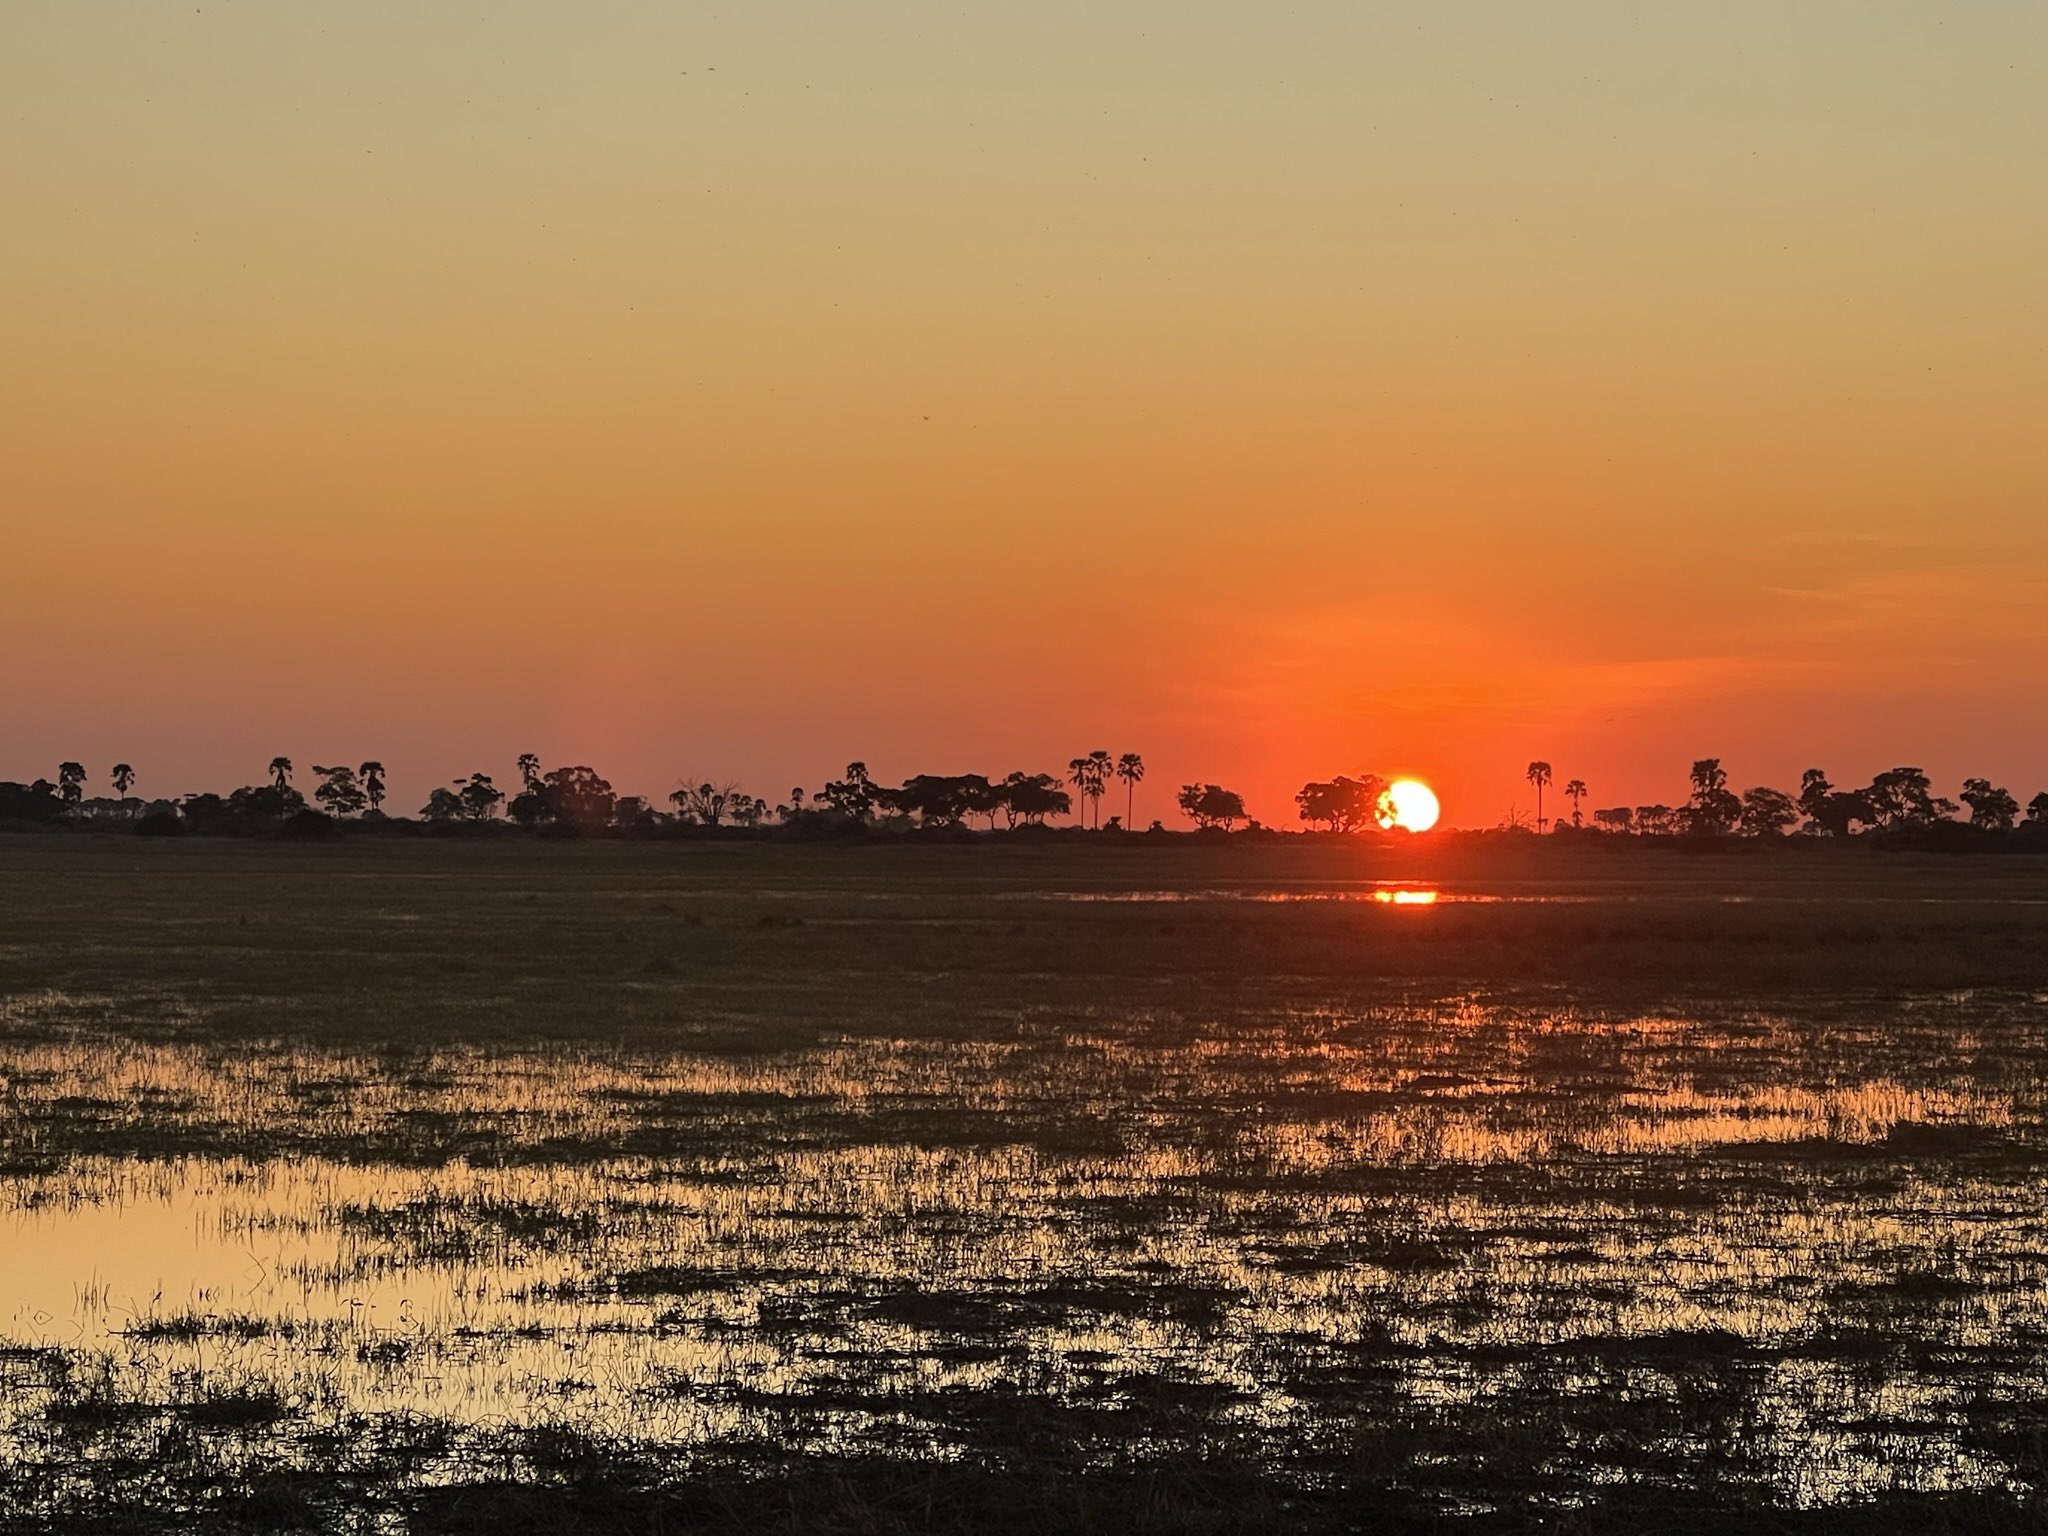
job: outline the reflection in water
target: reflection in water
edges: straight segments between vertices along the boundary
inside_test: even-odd
[[[498,1051],[237,1053],[92,1036],[1,1046],[0,1457],[92,1370],[127,1400],[173,1405],[230,1383],[271,1394],[307,1433],[363,1412],[409,1412],[476,1426],[534,1417],[689,1444],[742,1439],[959,1451],[985,1432],[961,1408],[977,1394],[1023,1391],[1066,1405],[1199,1393],[1216,1407],[1207,1428],[1277,1447],[1399,1424],[1485,1424],[1540,1400],[1566,1439],[1549,1452],[1600,1468],[1602,1417],[1631,1402],[1674,1456],[1719,1428],[1698,1418],[1709,1399],[1741,1418],[1757,1477],[1809,1502],[1870,1489],[1996,1482],[2004,1465],[1969,1429],[1973,1397],[2048,1392],[2048,1222],[2040,1197],[2039,1009],[1990,1016],[1907,1006],[1847,1029],[1783,1017],[1597,1019],[1452,1002],[1401,1015],[1299,1009],[1255,1018],[1017,1021],[998,1038],[848,1043],[775,1057]],[[1374,894],[1391,905],[1436,892],[1403,887]]]

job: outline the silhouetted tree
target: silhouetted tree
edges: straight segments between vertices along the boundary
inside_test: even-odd
[[[1307,783],[1295,796],[1299,819],[1309,822],[1324,822],[1332,832],[1348,832],[1368,829],[1379,824],[1386,812],[1388,782],[1377,774],[1366,774],[1356,778],[1340,775],[1333,781]]]
[[[124,762],[115,764],[110,776],[113,786],[120,797],[126,799],[130,789],[136,781],[136,775],[131,765]]]
[[[864,761],[849,762],[842,780],[828,782],[820,796],[829,808],[859,823],[871,819],[875,802],[875,787]]]
[[[2036,825],[2048,824],[2048,792],[2042,792],[2035,795],[2028,803],[2026,810],[2026,819],[2029,824]]]
[[[2010,793],[1982,778],[1969,778],[1964,781],[1960,798],[1971,810],[1970,825],[1996,831],[2010,831],[2020,815],[2020,804]]]
[[[505,792],[496,788],[492,776],[475,771],[467,781],[456,781],[458,799],[467,818],[479,822],[492,820],[499,804],[506,800]]]
[[[558,768],[536,779],[533,785],[511,800],[507,808],[509,814],[523,825],[553,824],[590,832],[607,826],[613,818],[616,801],[611,785],[588,766]]]
[[[541,783],[541,763],[539,757],[532,753],[523,753],[516,759],[516,765],[524,790],[531,791],[538,789]]]
[[[1718,758],[1695,760],[1690,771],[1692,794],[1684,813],[1687,829],[1697,832],[1725,833],[1734,829],[1741,818],[1742,801],[1727,788],[1727,776]]]
[[[304,797],[289,784],[281,785],[244,786],[231,794],[226,803],[227,810],[234,818],[282,821],[307,809]]]
[[[1593,814],[1593,820],[1596,825],[1609,832],[1626,834],[1633,831],[1635,819],[1633,809],[1626,807],[1598,809]]]
[[[737,825],[750,829],[757,828],[768,812],[769,806],[765,800],[747,793],[736,793],[733,797],[730,808],[731,815]]]
[[[1088,755],[1093,775],[1086,793],[1093,807],[1096,830],[1101,830],[1101,802],[1109,783],[1115,772],[1115,763],[1108,750],[1098,749]]]
[[[1134,824],[1134,793],[1136,784],[1142,781],[1145,775],[1145,765],[1141,756],[1134,752],[1126,752],[1118,758],[1115,771],[1117,776],[1127,784],[1127,808],[1124,825],[1128,827]]]
[[[616,800],[613,814],[616,825],[627,832],[644,829],[656,823],[658,814],[652,805],[641,796],[623,796]]]
[[[314,799],[331,814],[338,816],[351,815],[363,809],[367,801],[353,769],[346,766],[325,767],[315,764],[312,771],[322,780],[314,792]]]
[[[1071,796],[1059,786],[1059,780],[1049,772],[1029,775],[1014,770],[1000,785],[1001,805],[1008,826],[1014,828],[1021,822],[1026,825],[1041,825],[1047,817],[1068,814],[1072,804]]]
[[[1769,837],[1780,836],[1800,819],[1800,807],[1792,796],[1774,788],[1759,785],[1745,792],[1740,801],[1739,826],[1741,831],[1749,836]]]
[[[1932,794],[1930,780],[1920,767],[1897,767],[1877,775],[1861,795],[1876,826],[1883,828],[1923,825],[1953,816],[1958,807],[1954,802]]]
[[[73,818],[77,817],[83,796],[83,786],[87,776],[85,768],[78,762],[63,762],[59,767],[57,785],[59,798]]]
[[[1222,825],[1227,831],[1236,821],[1248,818],[1241,795],[1214,784],[1189,784],[1183,786],[1177,796],[1177,803],[1183,814],[1194,820],[1199,830]]]
[[[668,798],[675,806],[679,814],[692,819],[707,827],[718,827],[723,821],[737,789],[736,783],[729,782],[719,785],[705,782],[693,787],[685,785],[672,792]]]
[[[1636,807],[1635,820],[1638,833],[1645,835],[1667,835],[1675,831],[1675,817],[1672,807],[1661,804],[1653,804]]]
[[[1072,784],[1081,798],[1082,813],[1079,819],[1083,825],[1087,825],[1087,809],[1092,802],[1098,805],[1105,781],[1105,770],[1110,761],[1108,752],[1099,750],[1085,756],[1072,759],[1068,766],[1068,782]]]
[[[1876,817],[1864,794],[1853,791],[1838,791],[1822,769],[1810,768],[1803,773],[1797,804],[1808,819],[1807,831],[1836,838],[1849,837],[1854,824],[1872,825]]]
[[[281,791],[290,787],[290,781],[294,769],[292,761],[288,757],[278,756],[271,760],[268,771],[272,774],[274,786]]]
[[[1547,825],[1543,810],[1543,790],[1553,782],[1553,769],[1548,762],[1537,760],[1529,763],[1524,775],[1535,789],[1537,800],[1536,830],[1540,834],[1544,832]]]
[[[791,788],[789,802],[785,805],[777,808],[777,813],[782,820],[789,823],[796,820],[804,813],[805,791],[801,786]]]
[[[437,787],[431,791],[427,804],[418,813],[421,819],[432,822],[445,823],[464,819],[468,813],[462,798],[453,788]]]
[[[1574,778],[1567,782],[1563,792],[1573,802],[1572,824],[1575,829],[1582,826],[1581,803],[1590,791],[1582,779]]]
[[[384,765],[380,761],[371,760],[361,764],[358,769],[362,787],[371,812],[379,812],[386,796],[385,771]]]

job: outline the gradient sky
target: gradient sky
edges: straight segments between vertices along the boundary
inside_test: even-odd
[[[1416,4],[804,3],[6,0],[0,20],[0,628],[8,656],[0,778],[130,759],[155,795],[257,781],[267,760],[386,762],[408,811],[432,784],[533,750],[659,797],[682,776],[732,778],[776,796],[863,756],[877,774],[1054,767],[1095,746],[1148,756],[1140,819],[1169,814],[1174,783],[1220,779],[1278,823],[1303,778],[1365,769],[1430,778],[1455,823],[1487,825],[1530,798],[1520,768],[1537,755],[1592,784],[1592,805],[1681,799],[1691,758],[1721,754],[1738,786],[1923,763],[1944,785],[1983,772],[2028,796],[2048,774],[2048,7],[2018,3]]]

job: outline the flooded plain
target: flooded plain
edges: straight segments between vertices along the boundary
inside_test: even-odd
[[[318,1003],[319,1026],[293,1031],[291,998],[249,993],[245,923],[194,973],[138,951],[133,991],[16,987],[0,1007],[0,1456],[17,1510],[78,1508],[80,1468],[143,1488],[172,1461],[223,1482],[359,1461],[316,1524],[390,1517],[400,1490],[537,1472],[531,1435],[675,1459],[861,1455],[979,1464],[1054,1454],[1078,1467],[1226,1453],[1303,1489],[1359,1480],[1440,1515],[1582,1505],[1612,1489],[1716,1490],[1726,1501],[1801,1510],[1909,1492],[2032,1489],[2048,1392],[2048,1199],[2042,1195],[2048,996],[2014,984],[1615,1000],[1591,982],[1506,988],[1480,978],[1071,975],[1000,998],[852,950],[799,1007],[805,1030],[748,1029],[733,988],[796,913],[813,934],[857,902],[857,892],[781,895],[728,917],[735,953],[701,990],[628,952],[633,1029],[474,1028],[407,1039],[372,967]],[[1362,887],[1374,944],[1460,915],[1414,879]],[[1020,894],[928,896],[924,916],[999,948]],[[532,1008],[507,973],[464,971],[475,1012]],[[674,892],[652,921],[695,942],[721,919]],[[333,1026],[366,984],[379,994],[360,1041]]]

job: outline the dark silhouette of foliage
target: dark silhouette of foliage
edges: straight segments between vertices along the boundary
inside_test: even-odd
[[[1356,778],[1340,775],[1331,782],[1311,781],[1294,796],[1299,818],[1305,822],[1325,824],[1331,831],[1340,833],[1370,829],[1378,826],[1386,810],[1388,782],[1378,774],[1367,774]]]
[[[2037,793],[2028,803],[2026,810],[2026,821],[2031,826],[2048,826],[2048,792]]]
[[[314,791],[314,800],[330,814],[336,816],[352,815],[364,809],[368,800],[358,781],[354,770],[346,766],[324,767],[316,764],[312,770],[322,780]]]
[[[460,795],[453,788],[437,787],[431,791],[426,805],[417,813],[422,820],[435,823],[449,823],[465,819],[467,815],[467,810]]]
[[[467,819],[478,822],[489,821],[495,815],[497,808],[506,798],[504,791],[497,789],[490,775],[477,771],[466,781],[456,781],[456,796]]]
[[[704,781],[695,787],[685,786],[672,792],[668,798],[676,807],[678,814],[707,827],[716,827],[722,824],[738,792],[737,784],[732,782],[716,785]]]
[[[228,796],[227,809],[232,816],[242,820],[278,823],[307,809],[304,797],[292,786],[274,783],[267,785],[241,787]]]
[[[1861,794],[1869,809],[1875,825],[1881,829],[1921,826],[1953,816],[1958,808],[1955,802],[1933,795],[1929,778],[1919,767],[1897,767],[1879,774]]]
[[[2011,831],[2020,815],[2020,804],[2010,793],[1982,778],[1965,779],[1961,792],[1961,800],[1970,810],[1970,825],[1995,831]]]
[[[115,764],[110,775],[110,780],[118,795],[124,799],[128,797],[129,791],[136,781],[136,775],[131,765],[124,762]]]
[[[1050,773],[1026,774],[1016,771],[1007,776],[1001,786],[1000,806],[1006,817],[1006,824],[1012,828],[1020,825],[1041,826],[1048,817],[1069,814],[1072,804],[1071,796],[1061,787],[1058,779]]]
[[[583,832],[594,831],[611,825],[617,801],[610,784],[586,765],[553,769],[511,800],[507,812],[523,825],[551,825]]]
[[[56,786],[47,780],[39,779],[28,785],[12,782],[0,783],[0,820],[37,824],[50,824],[60,819],[65,808],[56,791]]]
[[[541,762],[538,756],[532,753],[523,753],[517,758],[516,767],[521,777],[522,785],[525,790],[532,791],[538,789],[541,782]]]
[[[1767,837],[1781,836],[1800,821],[1800,808],[1794,797],[1782,791],[1764,785],[1747,790],[1740,799],[1739,828],[1745,835]]]
[[[1127,807],[1123,825],[1129,827],[1134,824],[1134,799],[1135,787],[1145,777],[1145,766],[1142,756],[1134,752],[1125,752],[1118,758],[1115,771],[1118,778],[1125,782],[1127,790]]]
[[[1563,792],[1573,803],[1572,824],[1575,829],[1582,826],[1581,803],[1590,792],[1584,780],[1574,777],[1565,784]]]
[[[289,788],[294,766],[290,758],[281,755],[272,758],[268,771],[272,774],[274,787],[281,791]]]
[[[1684,811],[1684,824],[1692,832],[1718,834],[1730,832],[1738,825],[1742,814],[1742,802],[1728,787],[1728,779],[1719,758],[1705,758],[1694,762],[1690,771],[1691,797]]]
[[[1198,829],[1221,827],[1227,830],[1237,821],[1248,819],[1243,799],[1238,793],[1214,784],[1185,784],[1177,796],[1177,803],[1182,813],[1194,821]]]
[[[1635,826],[1635,812],[1627,806],[1596,810],[1593,814],[1594,824],[1606,832],[1627,834],[1633,831]]]
[[[1540,834],[1546,830],[1547,824],[1543,809],[1543,796],[1545,788],[1553,782],[1553,769],[1548,762],[1537,760],[1529,763],[1525,772],[1526,779],[1535,789],[1537,800],[1536,831]]]
[[[57,784],[59,798],[72,816],[76,818],[82,800],[86,771],[82,765],[76,762],[64,762],[59,767]]]
[[[380,761],[371,760],[361,763],[357,771],[371,813],[380,813],[382,804],[386,796],[385,776],[386,770]]]
[[[828,782],[819,796],[828,809],[854,822],[866,822],[872,817],[876,803],[875,788],[864,761],[849,762],[842,780]]]

